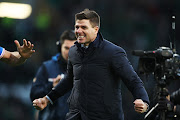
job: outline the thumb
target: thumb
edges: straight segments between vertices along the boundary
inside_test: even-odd
[[[17,48],[21,47],[20,46],[20,44],[18,40],[15,40],[14,42]]]

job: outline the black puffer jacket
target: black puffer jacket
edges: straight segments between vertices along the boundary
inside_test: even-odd
[[[125,118],[123,117],[122,102],[120,84],[121,80],[119,79],[121,78],[133,95],[135,99],[141,99],[149,104],[149,99],[146,91],[143,86],[142,82],[133,69],[128,60],[125,51],[121,47],[117,46],[110,42],[106,40],[105,41],[99,32],[96,40],[90,44],[87,50],[82,50],[81,46],[76,42],[74,46],[70,49],[69,54],[68,73],[64,80],[61,80],[61,82],[56,88],[51,91],[48,95],[52,101],[53,101],[73,87],[72,92],[69,98],[70,112],[66,118],[74,120],[77,115],[81,116],[81,120],[122,120]]]

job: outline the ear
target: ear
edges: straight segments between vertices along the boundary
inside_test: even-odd
[[[94,27],[96,34],[97,34],[99,30],[99,27],[97,26]]]

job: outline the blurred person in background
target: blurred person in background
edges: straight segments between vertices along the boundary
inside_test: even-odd
[[[144,120],[160,120],[162,119],[160,115],[162,114],[159,114],[163,111],[165,114],[165,116],[164,116],[166,120],[180,120],[180,89],[179,89],[175,91],[170,94],[169,93],[168,89],[164,88],[167,93],[168,94],[164,97],[165,96],[159,96],[158,104],[156,104],[156,106],[149,111],[148,114]]]
[[[171,93],[170,97],[170,101],[174,104],[173,111],[176,112],[174,113],[178,115],[179,120],[180,120],[180,87],[179,89],[175,91],[172,93]]]
[[[149,100],[147,93],[143,85],[143,83],[134,70],[132,66],[127,58],[126,52],[120,47],[104,39],[99,31],[100,27],[100,16],[94,11],[87,9],[75,15],[75,32],[77,39],[74,46],[69,51],[67,74],[60,82],[57,86],[50,91],[47,95],[42,98],[36,99],[32,102],[34,107],[39,110],[43,110],[49,103],[53,104],[56,99],[62,96],[67,92],[72,89],[71,95],[68,100],[69,106],[69,111],[66,117],[67,120],[124,120],[124,116],[122,108],[121,87],[121,80],[118,80],[121,78],[125,84],[129,89],[133,95],[134,99],[134,107],[135,111],[139,113],[143,113],[147,111]]]
[[[23,39],[23,44],[21,47],[20,44],[17,40],[14,41],[17,48],[17,51],[11,52],[2,47],[0,47],[0,61],[2,61],[6,63],[14,66],[22,64],[29,58],[31,57],[31,55],[36,51],[34,50],[33,49],[34,45],[33,44],[32,45],[30,41],[26,41],[26,39]]]
[[[58,84],[61,79],[66,72],[67,67],[68,53],[71,46],[74,45],[75,40],[76,42],[76,37],[74,31],[72,30],[66,30],[61,34],[60,39],[61,40],[57,41],[58,51],[59,53],[52,57],[52,59],[44,62],[43,63],[40,67],[37,73],[35,79],[34,77],[30,93],[30,97],[32,101],[36,99],[44,96],[49,93],[49,91]],[[45,109],[39,112],[38,119],[39,120],[65,120],[66,112],[67,114],[68,110],[67,100],[70,94],[70,91],[56,101],[53,105],[50,105]]]

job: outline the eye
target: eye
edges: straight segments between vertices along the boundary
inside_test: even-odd
[[[87,27],[86,26],[82,26],[82,29],[87,29]]]
[[[80,28],[78,27],[80,26],[75,26],[76,29]]]

